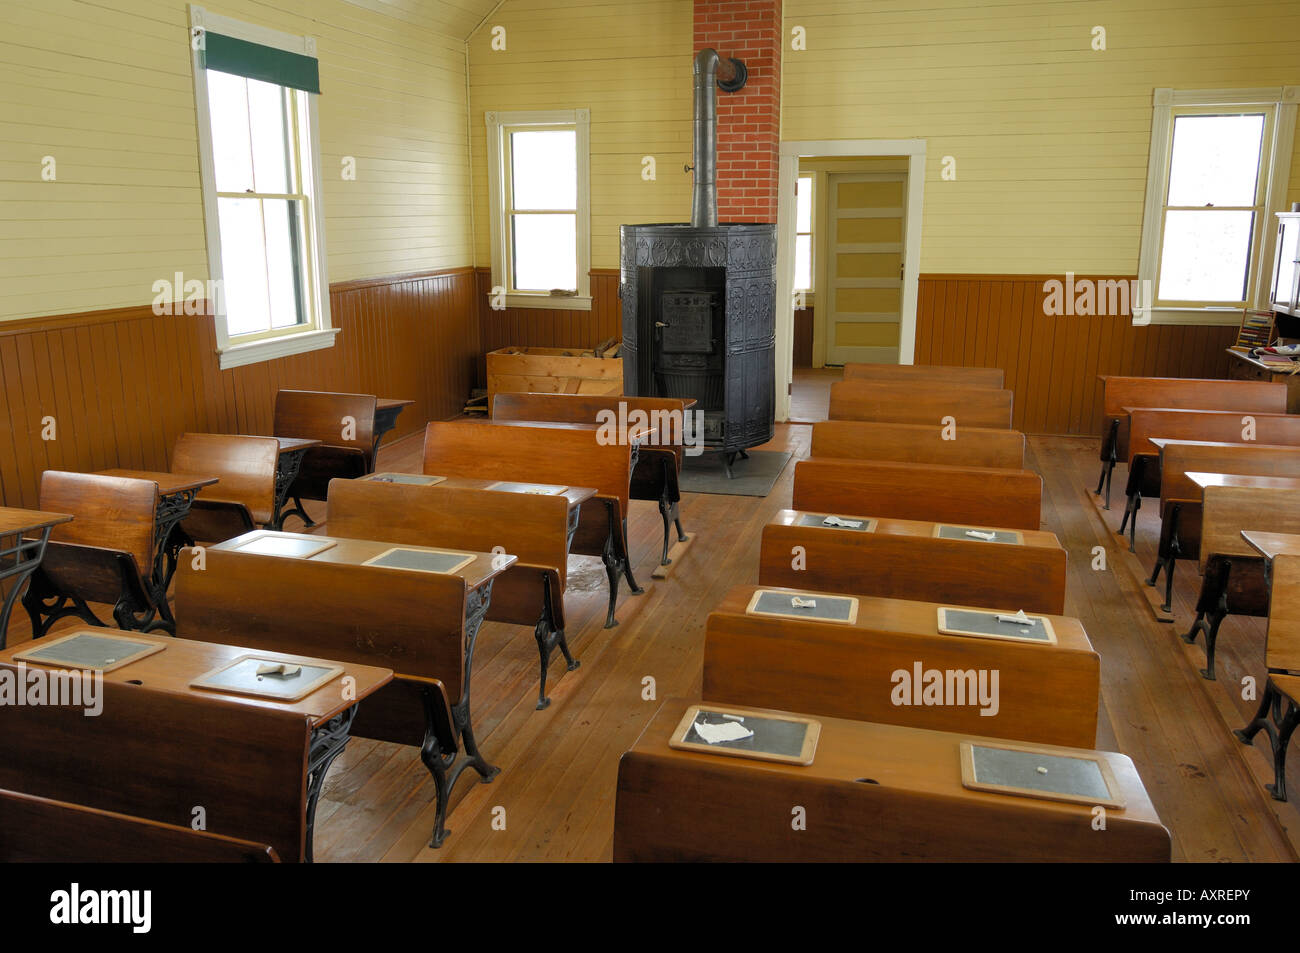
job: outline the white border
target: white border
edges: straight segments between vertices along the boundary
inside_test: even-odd
[[[505,183],[502,171],[503,129],[508,126],[573,124],[576,130],[577,170],[577,203],[578,287],[576,296],[553,296],[545,294],[511,293],[506,295],[506,307],[591,311],[590,274],[591,263],[590,244],[590,109],[579,108],[567,110],[489,111],[484,114],[486,125],[490,223],[491,283],[493,287],[509,287],[504,277],[506,260]]]
[[[792,385],[794,249],[796,229],[795,191],[800,157],[817,158],[868,156],[892,156],[908,158],[903,278],[898,357],[899,364],[911,364],[914,360],[926,150],[925,139],[820,140],[786,141],[781,142],[778,173],[777,260],[777,301],[775,345],[776,416],[779,421],[788,420]]]
[[[307,329],[241,344],[231,344],[224,309],[224,295],[219,295],[213,322],[221,370],[331,347],[339,330],[332,327],[326,254],[317,97],[307,93],[307,131],[309,143],[301,159],[306,180],[311,183],[312,214],[305,223],[315,260],[315,272],[308,284],[309,307],[315,319]],[[295,35],[223,17],[191,4],[187,43],[191,49],[205,234],[210,279],[224,285],[206,72],[192,41],[194,29],[212,30],[223,35],[315,58],[317,54],[315,38]]]

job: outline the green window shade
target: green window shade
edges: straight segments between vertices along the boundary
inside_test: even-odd
[[[290,52],[226,36],[208,31],[205,38],[202,62],[205,68],[318,94],[320,93],[318,62],[316,58]]]

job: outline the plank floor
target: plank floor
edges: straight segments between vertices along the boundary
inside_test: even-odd
[[[566,604],[569,642],[582,664],[574,673],[552,663],[549,709],[535,712],[537,654],[531,630],[494,623],[485,624],[479,636],[473,680],[473,709],[481,751],[502,773],[486,786],[467,771],[453,793],[449,840],[440,850],[426,846],[433,819],[433,790],[415,749],[354,738],[327,777],[317,816],[315,851],[318,862],[606,861],[610,858],[617,763],[663,698],[700,694],[704,622],[713,604],[731,586],[755,582],[761,526],[790,501],[792,464],[766,498],[692,494],[683,501],[683,522],[695,539],[666,580],[651,580],[660,546],[660,518],[654,504],[633,502],[629,530],[636,575],[646,593],[620,597],[617,628],[604,630],[605,576],[598,559],[574,558]],[[1179,563],[1174,594],[1175,624],[1155,622],[1137,579],[1125,564],[1126,543],[1114,534],[1123,507],[1101,514],[1090,500],[1098,468],[1095,439],[1031,436],[1028,466],[1044,475],[1043,525],[1059,535],[1070,556],[1066,613],[1080,618],[1102,660],[1098,747],[1132,756],[1161,817],[1172,832],[1175,861],[1295,861],[1300,818],[1294,803],[1275,803],[1262,787],[1272,777],[1266,739],[1244,748],[1230,733],[1250,719],[1256,703],[1242,697],[1242,678],[1263,679],[1263,620],[1229,617],[1219,632],[1218,681],[1203,680],[1204,651],[1177,638],[1191,622],[1200,581],[1193,563]],[[420,438],[396,441],[379,452],[382,469],[419,469]],[[1139,514],[1138,560],[1149,572],[1159,531],[1151,507]],[[807,456],[811,427],[779,424],[772,448]],[[21,608],[11,624],[10,643],[30,638]],[[1300,758],[1293,758],[1288,785],[1300,792]],[[1114,483],[1124,486],[1122,465]]]

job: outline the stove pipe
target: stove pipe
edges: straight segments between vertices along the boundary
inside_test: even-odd
[[[713,48],[705,48],[695,56],[693,70],[694,92],[694,113],[692,155],[694,178],[692,198],[691,223],[693,227],[716,227],[718,223],[716,174],[717,158],[717,129],[715,84],[726,92],[736,92],[745,85],[747,77],[746,65],[738,59],[720,57]]]

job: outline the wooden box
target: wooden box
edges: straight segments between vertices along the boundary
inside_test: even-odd
[[[489,409],[497,392],[610,395],[623,394],[623,363],[621,357],[599,357],[577,348],[509,347],[487,353],[486,358]]]

